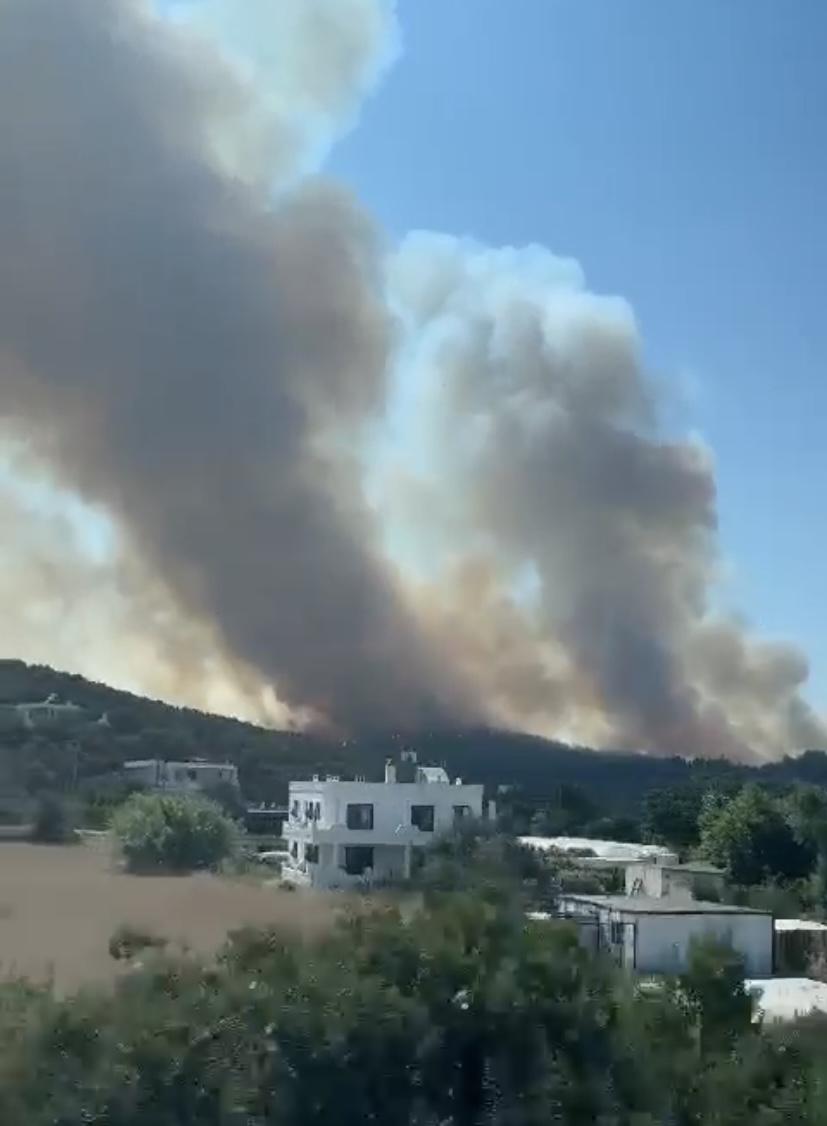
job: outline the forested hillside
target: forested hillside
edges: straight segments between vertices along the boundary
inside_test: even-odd
[[[71,674],[14,660],[0,662],[0,704],[35,703],[52,695],[83,707],[83,717],[26,728],[7,707],[0,735],[0,784],[4,793],[19,791],[30,793],[87,784],[111,771],[127,759],[156,756],[226,758],[239,765],[245,794],[249,799],[282,801],[289,779],[324,772],[378,774],[387,755],[405,746],[414,748],[422,760],[444,763],[453,774],[494,787],[500,784],[516,785],[538,800],[555,793],[562,784],[586,788],[603,810],[616,814],[635,812],[647,792],[684,784],[744,780],[785,783],[803,780],[827,785],[827,757],[819,751],[756,769],[719,762],[693,762],[624,753],[600,753],[511,732],[487,730],[428,731],[403,739],[390,731],[386,738],[325,739],[317,735],[268,730],[227,718],[175,707],[116,690]],[[109,723],[96,722],[105,713]]]

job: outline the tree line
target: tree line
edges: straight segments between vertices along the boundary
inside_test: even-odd
[[[147,758],[192,758],[225,759],[238,766],[245,796],[252,801],[285,803],[289,781],[319,773],[380,777],[385,758],[404,749],[415,750],[422,762],[442,764],[453,774],[484,784],[492,795],[503,784],[531,797],[533,804],[553,808],[559,787],[571,786],[586,792],[596,808],[593,820],[615,821],[615,832],[630,832],[629,823],[641,820],[643,798],[654,791],[723,788],[752,781],[764,787],[785,787],[797,782],[827,786],[827,756],[818,750],[757,768],[722,761],[686,760],[613,751],[602,753],[513,732],[484,729],[455,729],[328,736],[315,732],[277,731],[151,700],[43,666],[33,666],[17,660],[1,660],[0,665],[0,821],[13,821],[32,795],[76,790],[86,794],[103,793],[125,760]],[[26,727],[21,721],[13,705],[42,701],[52,695],[80,706],[79,716]]]

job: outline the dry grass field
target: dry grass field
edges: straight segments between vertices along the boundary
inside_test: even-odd
[[[270,884],[244,878],[233,879],[202,874],[183,877],[140,877],[123,874],[115,865],[108,840],[100,839],[73,846],[59,847],[8,841],[0,842],[0,976],[52,977],[59,992],[67,991],[91,981],[112,979],[120,970],[108,952],[109,939],[118,927],[125,924],[156,933],[196,951],[208,952],[217,948],[230,930],[246,925],[276,924],[305,936],[330,926],[345,901],[335,895],[316,892],[287,892]]]

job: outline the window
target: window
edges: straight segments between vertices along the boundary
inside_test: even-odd
[[[369,831],[374,829],[374,808],[373,804],[367,803],[351,803],[347,805],[346,816],[346,825],[349,830],[358,830]]]
[[[305,844],[305,855],[304,857],[307,862],[313,864],[317,864],[319,860],[319,846],[315,844]]]
[[[433,832],[435,824],[435,807],[432,805],[413,805],[411,808],[411,825],[419,830],[423,832]]]
[[[612,945],[622,945],[624,941],[624,924],[620,921],[612,921],[610,924],[610,941]]]
[[[291,819],[297,820],[299,818],[300,808],[300,804],[298,800],[294,800],[291,805],[290,814]]]
[[[453,819],[455,824],[460,822],[470,817],[471,815],[471,808],[466,805],[453,805]]]
[[[197,773],[195,769],[188,769],[186,773],[189,781],[193,782],[197,782]]]
[[[298,842],[293,841],[290,848],[290,854],[293,859],[297,859],[298,855]]]
[[[355,876],[361,876],[369,869],[373,869],[374,857],[374,848],[367,846],[346,846],[344,850],[344,869],[347,874]]]

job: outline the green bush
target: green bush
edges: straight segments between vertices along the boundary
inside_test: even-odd
[[[71,810],[65,800],[57,795],[44,795],[39,800],[36,807],[31,832],[31,839],[37,843],[64,844],[78,840]]]
[[[127,869],[132,872],[162,871],[183,873],[198,870],[213,870],[235,853],[238,840],[238,827],[215,803],[205,798],[158,793],[138,793],[129,798],[114,814],[112,824],[113,833]]]

